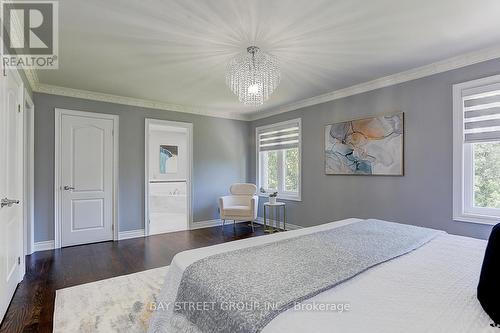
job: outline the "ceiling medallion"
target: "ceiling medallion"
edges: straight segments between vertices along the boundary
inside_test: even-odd
[[[246,53],[241,53],[230,60],[227,67],[226,79],[226,83],[243,104],[256,106],[261,105],[265,102],[277,87],[280,82],[280,71],[276,57],[270,54],[264,52],[255,46],[249,46]]]

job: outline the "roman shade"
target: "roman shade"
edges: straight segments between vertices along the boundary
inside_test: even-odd
[[[470,95],[463,98],[464,121],[464,142],[469,143],[495,141],[500,141],[500,89],[495,85],[496,90],[491,87],[491,90],[483,92],[479,94]]]
[[[276,126],[268,127],[262,129],[257,133],[258,137],[258,145],[259,151],[281,150],[284,149],[296,148],[299,147],[300,139],[300,125],[298,121],[296,122],[291,122],[284,124]]]

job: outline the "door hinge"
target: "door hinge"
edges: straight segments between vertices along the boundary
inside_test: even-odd
[[[22,264],[21,263],[21,260],[19,256],[18,258],[18,265]]]
[[[21,106],[22,105],[18,104],[18,113],[22,112],[21,111]]]

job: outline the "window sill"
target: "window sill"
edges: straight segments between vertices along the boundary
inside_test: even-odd
[[[280,200],[291,201],[301,202],[302,201],[300,196],[294,196],[278,195],[277,200],[280,201]],[[269,198],[269,195],[267,194],[259,194],[258,196],[262,198]]]
[[[454,216],[453,219],[454,221],[463,222],[473,223],[487,225],[495,225],[499,223],[500,223],[500,217],[494,216],[479,215],[473,214],[461,214],[463,215]]]

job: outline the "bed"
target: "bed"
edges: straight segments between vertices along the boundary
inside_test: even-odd
[[[297,311],[290,309],[279,314],[263,328],[261,332],[445,332],[499,332],[498,328],[491,327],[491,320],[481,307],[476,297],[476,288],[486,245],[486,241],[442,233],[413,251],[373,267],[330,289],[308,299],[308,302],[331,304],[348,304],[349,311],[336,312],[326,311]],[[179,253],[174,257],[161,292],[157,299],[158,304],[169,304],[175,301],[183,275],[188,267],[199,260],[222,253],[258,246],[354,224],[363,220],[351,218],[318,226],[226,243]],[[169,326],[172,309],[160,306],[153,316],[149,332],[199,332],[196,327],[173,328]]]

